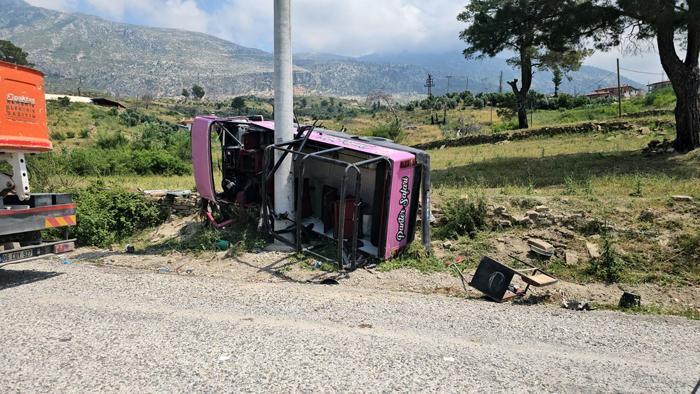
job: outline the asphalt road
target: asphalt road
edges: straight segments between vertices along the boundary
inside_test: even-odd
[[[634,316],[611,312],[573,312],[554,307],[501,305],[484,301],[401,293],[369,291],[356,288],[289,283],[246,283],[223,279],[179,276],[140,271],[42,261],[0,271],[0,308],[2,315],[0,342],[0,385],[2,392],[137,392],[246,391],[262,392],[317,391],[544,392],[661,392],[690,393],[700,378],[700,322],[670,317]]]

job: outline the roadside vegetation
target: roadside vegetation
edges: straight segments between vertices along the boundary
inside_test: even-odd
[[[623,102],[624,121],[630,126],[618,131],[597,130],[532,137],[509,141],[432,149],[434,212],[439,219],[433,230],[433,254],[426,254],[417,241],[404,256],[378,265],[380,271],[408,268],[424,272],[471,272],[485,254],[507,262],[511,253],[526,253],[522,239],[541,237],[578,256],[578,263],[567,262],[562,254],[535,263],[562,280],[577,283],[651,284],[679,288],[700,286],[700,158],[697,152],[681,155],[671,153],[649,154],[645,150],[650,143],[673,138],[673,92],[669,88]],[[195,222],[175,238],[153,244],[138,244],[142,232],[166,220],[158,205],[143,198],[140,189],[193,189],[187,130],[176,124],[196,113],[215,113],[220,115],[271,114],[270,100],[244,97],[229,101],[155,100],[146,107],[140,100],[126,100],[127,110],[114,110],[80,104],[49,103],[49,123],[56,150],[51,154],[31,157],[31,179],[35,190],[71,191],[79,204],[77,235],[82,245],[104,246],[136,241],[141,251],[211,253],[224,241],[234,254],[259,249],[264,243],[253,220],[237,229],[219,231]],[[474,135],[495,135],[515,128],[512,94],[480,94],[462,93],[403,103],[372,102],[316,97],[297,97],[297,116],[305,123],[315,122],[332,129],[344,129],[353,134],[380,136],[410,145]],[[535,127],[556,127],[617,120],[617,103],[561,95],[557,98],[531,93],[536,109],[530,115]],[[515,217],[541,205],[545,205],[557,215],[586,217],[582,223],[526,226],[513,222],[506,227],[494,208],[502,206]],[[685,308],[663,306],[663,311],[692,316]],[[590,258],[586,244],[596,244],[602,256]],[[108,212],[115,212],[136,218],[127,225]],[[676,194],[694,198],[693,202],[674,201]],[[312,269],[317,268],[305,259],[299,259]]]

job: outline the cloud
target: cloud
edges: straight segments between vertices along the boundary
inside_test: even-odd
[[[39,7],[63,11],[72,11],[77,9],[78,0],[24,0],[30,4]]]
[[[436,52],[462,49],[463,45],[458,38],[459,31],[466,27],[455,18],[467,2],[466,0],[369,0],[336,1],[322,0],[292,0],[294,50],[306,52],[322,52],[353,56],[378,52]],[[267,0],[27,0],[33,5],[65,11],[78,11],[96,15],[112,20],[158,27],[178,28],[210,34],[242,45],[271,51],[273,47],[273,1]],[[633,54],[618,50],[595,54],[585,63],[610,70],[615,70],[615,59],[620,57],[624,68],[661,73],[657,52],[653,48],[641,54]],[[656,78],[652,75],[623,72],[629,77],[642,82]]]
[[[435,0],[428,2],[420,0],[356,0],[352,1],[296,0],[292,2],[294,46],[297,50],[304,51],[337,53],[345,55],[360,55],[376,52],[395,52],[423,50],[440,50],[456,48],[460,45],[457,37],[460,27],[455,17],[463,5],[462,0]],[[234,21],[227,26],[213,29],[215,34],[248,46],[261,46],[271,49],[273,11],[272,2],[264,2],[257,0],[237,0],[228,2],[221,9],[221,14]]]

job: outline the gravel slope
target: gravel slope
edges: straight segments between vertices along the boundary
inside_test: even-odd
[[[642,317],[610,312],[573,312],[552,307],[501,305],[479,300],[291,283],[249,283],[224,279],[167,275],[133,270],[41,261],[0,271],[0,307],[3,316],[0,340],[0,385],[4,392],[41,392],[132,391],[145,392],[220,391],[434,391],[447,392],[482,391],[549,392],[612,391],[635,392],[690,392],[700,377],[700,322],[670,317]]]

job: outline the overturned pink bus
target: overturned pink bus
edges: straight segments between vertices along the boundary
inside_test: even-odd
[[[353,269],[374,260],[386,260],[396,257],[414,241],[420,211],[422,243],[427,250],[430,244],[430,156],[423,151],[396,144],[388,140],[371,137],[360,137],[309,126],[297,128],[295,140],[274,144],[274,123],[259,117],[241,117],[223,118],[206,116],[196,118],[192,127],[192,157],[197,189],[204,202],[222,212],[234,204],[259,206],[265,231],[270,237],[293,247],[298,251],[336,262],[341,269]],[[274,210],[273,176],[284,158],[293,160],[295,216],[282,218],[291,224],[284,230],[274,229],[274,219],[281,219]],[[216,219],[206,210],[205,215],[217,226],[236,226],[224,213]],[[217,151],[219,147],[212,144],[221,145],[220,175],[214,173],[212,150]]]

